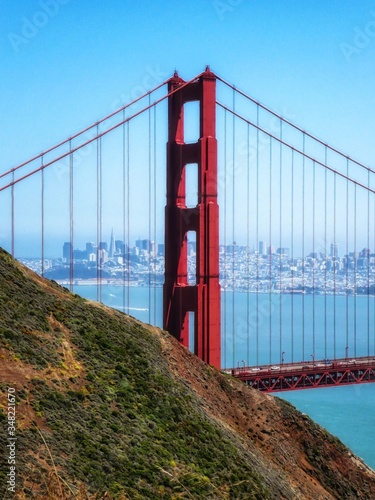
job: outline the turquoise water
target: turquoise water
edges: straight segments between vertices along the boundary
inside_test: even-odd
[[[340,438],[354,453],[360,457],[371,467],[375,470],[375,383],[352,386],[343,386],[335,388],[329,388],[287,392],[275,394],[291,403],[301,411],[306,414],[333,434]]]
[[[329,296],[261,295],[227,292],[222,294],[222,367],[232,367],[241,364],[252,365],[281,362],[283,352],[285,362],[302,360],[321,359],[345,356],[347,351],[349,357],[375,355],[375,338],[374,321],[375,297],[361,297]],[[339,438],[370,466],[375,469],[375,383],[361,385],[287,392],[276,394],[294,405]],[[162,326],[162,288],[130,287],[126,289],[117,286],[103,285],[101,289],[101,300],[109,306],[120,309],[144,322]],[[97,286],[74,286],[74,292],[94,301],[100,298]]]

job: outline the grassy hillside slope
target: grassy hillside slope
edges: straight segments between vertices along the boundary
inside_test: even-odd
[[[0,251],[0,498],[6,497],[7,444],[6,398],[9,386],[16,389],[17,444],[17,491],[20,498],[100,498],[107,491],[107,498],[152,499],[164,498],[245,499],[274,499],[291,498],[316,499],[375,498],[375,474],[337,440],[285,402],[259,393],[206,365],[189,353],[165,332],[147,326],[121,313],[73,295],[52,282],[44,280],[14,261],[5,251]]]

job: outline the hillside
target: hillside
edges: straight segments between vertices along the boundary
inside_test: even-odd
[[[187,351],[165,332],[149,327],[122,313],[85,300],[38,276],[14,261],[5,251],[0,252],[0,498],[15,498],[6,492],[8,466],[6,406],[8,387],[15,388],[16,405],[16,480],[17,498],[101,498],[144,499],[329,499],[375,499],[375,473],[356,457],[339,441],[284,401],[260,393],[206,365]]]

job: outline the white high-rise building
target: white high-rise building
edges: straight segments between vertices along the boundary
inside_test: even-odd
[[[265,241],[259,241],[258,246],[258,251],[260,255],[266,255],[267,253],[267,246]]]
[[[116,251],[115,240],[114,236],[113,227],[112,229],[110,243],[109,251],[108,256],[109,258],[113,258]]]

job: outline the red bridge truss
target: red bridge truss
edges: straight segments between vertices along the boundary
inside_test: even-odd
[[[224,370],[224,372],[230,374],[246,383],[247,385],[265,392],[276,392],[337,386],[364,383],[375,382],[375,357],[360,357],[362,358],[350,359],[324,360],[313,362],[288,363],[279,366],[275,365],[271,366],[265,365],[258,367],[239,367],[235,369],[230,369]]]

